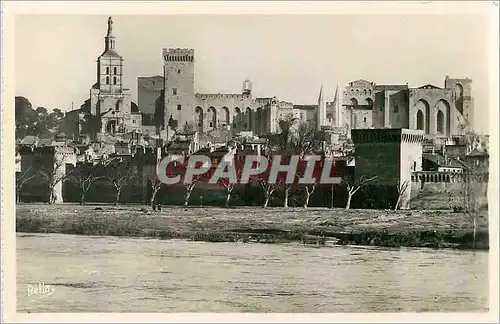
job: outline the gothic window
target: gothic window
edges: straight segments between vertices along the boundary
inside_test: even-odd
[[[109,74],[110,70],[109,72],[109,67],[106,67],[106,74]]]
[[[420,130],[424,130],[424,116],[421,110],[418,110],[417,115],[417,129]]]
[[[113,77],[113,84],[116,85],[117,83],[117,78],[115,77]]]
[[[175,95],[177,95],[177,88],[173,88],[172,90],[172,94]]]
[[[110,80],[108,76],[106,78],[106,84],[108,85]]]
[[[437,114],[437,132],[440,133],[444,133],[444,115],[442,111],[440,109]]]
[[[117,73],[117,69],[118,68],[114,67],[114,75],[118,74]]]

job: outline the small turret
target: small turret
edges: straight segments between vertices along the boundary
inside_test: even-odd
[[[252,82],[248,79],[243,82],[243,88],[242,93],[245,95],[250,95],[252,90]]]

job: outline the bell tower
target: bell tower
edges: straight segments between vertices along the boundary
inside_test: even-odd
[[[107,33],[105,37],[104,51],[98,59],[97,75],[100,89],[104,91],[115,92],[122,90],[123,70],[123,58],[116,52],[115,45],[116,47],[115,38],[113,35],[113,22],[112,17],[109,17],[107,24]]]
[[[98,116],[101,120],[101,133],[123,133],[127,131],[131,128],[131,105],[130,90],[123,87],[123,59],[116,51],[116,47],[115,38],[113,34],[113,20],[110,16],[107,21],[107,32],[104,41],[104,52],[97,58],[97,80],[90,90],[91,110],[91,115]]]

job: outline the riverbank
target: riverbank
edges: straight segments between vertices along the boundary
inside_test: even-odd
[[[89,205],[82,206],[73,204],[51,205],[19,204],[16,209],[16,231],[28,233],[49,233],[135,237],[148,237],[162,239],[182,239],[212,242],[233,242],[280,243],[296,241],[319,246],[332,244],[345,245],[368,245],[386,247],[419,247],[473,249],[473,221],[471,215],[446,211],[416,211],[352,210],[316,208],[235,208],[163,207],[161,211],[151,212],[150,208],[134,205],[127,206]],[[482,213],[476,218],[477,228],[474,249],[489,249],[487,213]]]

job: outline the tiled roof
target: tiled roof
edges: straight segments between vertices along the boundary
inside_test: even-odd
[[[442,88],[435,86],[431,84],[429,84],[416,88],[419,89],[442,89]]]
[[[441,167],[448,167],[461,168],[464,166],[456,160],[452,158],[444,159],[446,158],[438,154],[423,154],[422,157],[436,164]]]
[[[36,145],[38,141],[38,137],[36,136],[27,136],[23,138],[20,143],[22,145]]]
[[[109,49],[108,50],[101,54],[101,57],[105,56],[114,57],[121,57],[115,50]]]
[[[40,139],[38,142],[38,146],[52,146],[54,143],[55,142],[51,139]]]
[[[170,150],[185,149],[189,149],[190,145],[190,141],[176,141],[172,143],[169,148],[169,152]]]
[[[479,149],[475,149],[466,156],[468,157],[486,157],[490,155],[487,152],[478,150]]]
[[[207,155],[207,156],[211,154],[211,152],[209,148],[202,148],[199,150],[192,154],[195,155]]]

